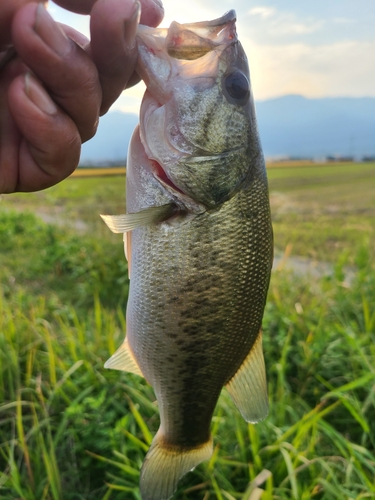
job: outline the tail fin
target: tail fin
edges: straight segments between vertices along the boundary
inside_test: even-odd
[[[141,470],[140,481],[140,490],[142,500],[168,500],[176,490],[178,482],[186,473],[194,469],[199,463],[210,458],[213,451],[213,446],[212,439],[200,446],[195,448],[182,449],[179,447],[164,447],[159,431],[156,435],[147,454]]]

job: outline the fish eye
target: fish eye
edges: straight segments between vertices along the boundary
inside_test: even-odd
[[[246,103],[250,95],[250,85],[248,80],[244,74],[239,71],[235,71],[225,76],[225,80],[224,82],[225,88],[229,95],[236,103],[242,105]]]

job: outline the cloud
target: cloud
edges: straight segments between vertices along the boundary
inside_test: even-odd
[[[279,11],[272,7],[264,7],[258,6],[249,10],[247,14],[249,16],[255,16],[259,18],[259,25],[254,28],[254,32],[260,31],[263,36],[266,35],[272,38],[289,38],[296,35],[302,35],[314,33],[321,29],[325,23],[325,21],[311,17],[306,19],[301,20],[297,15],[291,12],[285,12]]]
[[[111,107],[111,111],[119,111],[138,114],[139,112],[141,101],[145,90],[145,86],[143,82],[140,82],[139,84],[131,88],[124,91],[117,100]]]
[[[254,16],[259,16],[264,19],[266,19],[275,15],[277,11],[274,8],[270,7],[255,7],[251,9],[250,9],[248,13],[249,15]]]
[[[294,16],[285,15],[281,17],[271,25],[277,31],[279,35],[297,35],[308,34],[313,33],[321,29],[324,24],[324,21],[317,21],[311,20],[305,23],[295,21]]]
[[[299,94],[311,97],[338,96],[351,96],[355,97],[370,96],[375,96],[375,88],[373,84],[375,80],[375,67],[373,63],[373,55],[375,51],[375,42],[366,42],[350,41],[314,46],[303,43],[295,43],[281,46],[273,45],[260,45],[253,43],[249,40],[242,41],[249,58],[254,94],[256,99],[265,99],[286,94]]]
[[[200,0],[190,0],[187,2],[177,2],[169,0],[170,1],[164,1],[165,12],[165,16],[160,26],[166,27],[170,25],[172,21],[176,21],[180,23],[196,22],[199,21],[213,19],[220,17],[225,12],[218,11],[214,6],[210,6],[210,1],[207,5]]]
[[[339,24],[352,24],[357,22],[356,20],[348,18],[338,17],[340,18],[334,18],[333,21],[334,23]]]
[[[297,2],[301,8],[293,7],[292,1],[278,3],[274,0],[255,0],[252,9],[247,0],[191,0],[184,2],[164,0],[166,16],[163,25],[168,26],[173,19],[183,23],[207,19],[214,19],[222,15],[225,9],[235,7],[237,11],[239,37],[249,57],[254,92],[256,99],[264,99],[290,93],[298,93],[309,97],[338,96],[375,96],[375,67],[372,56],[375,52],[375,38],[373,31],[365,32],[372,19],[370,13],[354,7],[338,12],[327,2],[327,12],[311,2],[307,4]],[[88,30],[88,18],[83,16],[75,16],[49,2],[51,12],[60,21],[71,25],[87,34]],[[114,107],[118,109],[136,111],[144,88],[137,87],[128,90]],[[361,21],[360,15],[366,15],[367,24]],[[351,18],[352,11],[359,13]],[[349,22],[353,24],[348,31]]]

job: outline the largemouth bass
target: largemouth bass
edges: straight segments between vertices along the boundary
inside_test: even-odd
[[[273,246],[266,171],[258,134],[247,60],[236,33],[236,12],[231,11],[214,21],[180,25],[174,21],[168,29],[140,28],[138,34],[139,59],[137,71],[148,86],[141,105],[140,124],[134,132],[128,153],[126,215],[101,217],[114,232],[123,232],[130,273],[130,289],[127,310],[127,329],[125,342],[104,366],[141,374],[154,388],[160,412],[160,426],[141,469],[140,487],[142,500],[163,500],[171,497],[181,477],[212,454],[210,423],[221,390],[225,385],[244,418],[251,423],[266,418],[268,406],[261,328],[272,263]]]

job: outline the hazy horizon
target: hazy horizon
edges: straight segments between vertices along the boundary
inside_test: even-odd
[[[257,121],[264,153],[267,158],[298,157],[321,159],[328,156],[352,156],[359,160],[365,157],[375,157],[375,97],[354,98],[350,97],[322,98],[308,98],[298,95],[289,95],[280,97],[256,101]],[[114,109],[101,119],[97,135],[82,147],[82,163],[125,160],[129,140],[138,120],[138,114]]]

